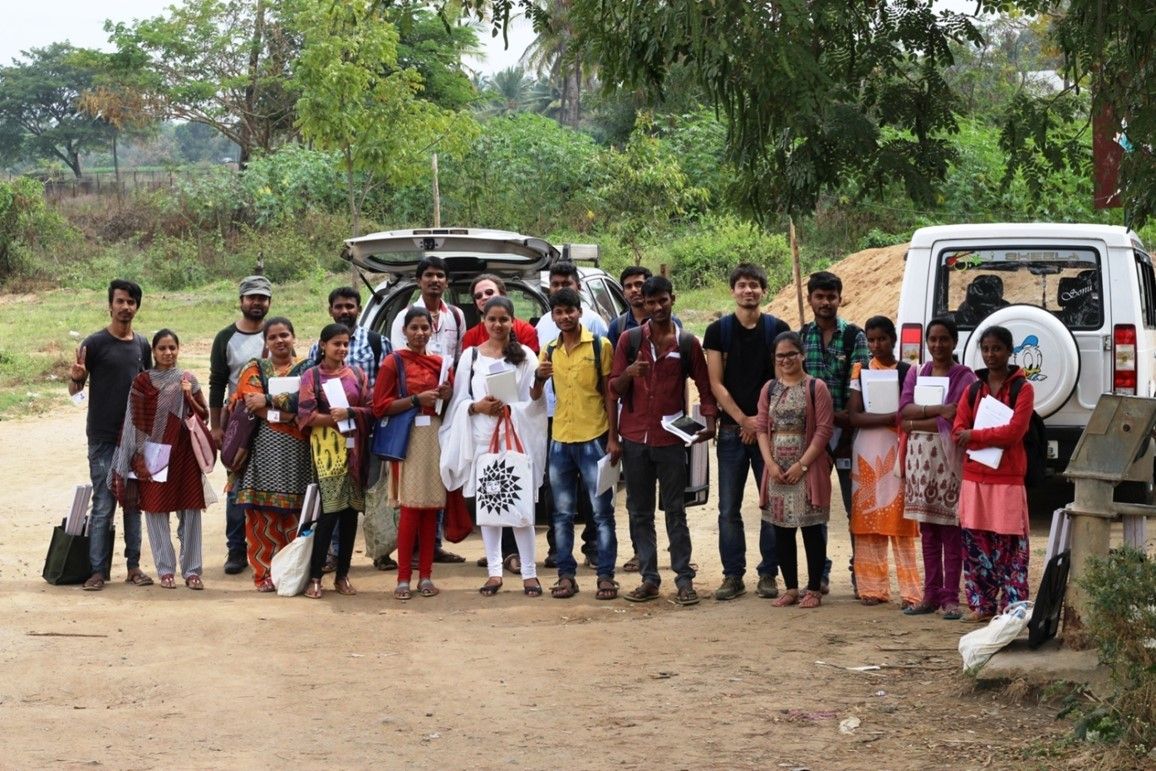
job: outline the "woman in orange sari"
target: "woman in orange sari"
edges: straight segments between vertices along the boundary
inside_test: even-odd
[[[890,580],[887,553],[889,541],[894,554],[902,608],[918,605],[922,597],[915,545],[918,529],[917,523],[904,518],[904,488],[902,478],[896,471],[899,442],[896,412],[879,413],[866,411],[861,374],[863,365],[855,362],[851,371],[848,409],[851,426],[857,429],[853,445],[851,534],[854,539],[854,569],[860,601],[865,605],[876,605],[890,601]],[[884,316],[875,316],[867,321],[864,328],[871,359],[868,369],[876,371],[901,369],[893,353],[898,336],[893,322]],[[894,398],[897,406],[903,378],[897,373]]]

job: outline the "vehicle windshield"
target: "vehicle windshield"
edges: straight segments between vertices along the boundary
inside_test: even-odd
[[[989,314],[1007,305],[1028,304],[1050,311],[1070,329],[1098,329],[1103,325],[1102,286],[1099,254],[1092,248],[1053,247],[1012,248],[946,249],[940,252],[938,261],[935,315],[952,317],[961,329],[973,329]]]

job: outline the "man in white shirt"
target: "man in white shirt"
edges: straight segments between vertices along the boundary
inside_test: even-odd
[[[432,314],[433,330],[427,348],[427,353],[447,357],[453,362],[461,352],[461,340],[465,333],[465,321],[463,312],[456,306],[445,303],[442,297],[448,285],[447,265],[442,258],[435,256],[426,256],[417,264],[415,275],[421,295],[420,300],[413,305],[422,305]],[[403,330],[404,311],[398,313],[391,326],[390,339],[394,350],[404,350],[407,345]]]

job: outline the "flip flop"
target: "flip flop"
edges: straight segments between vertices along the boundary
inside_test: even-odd
[[[171,589],[175,589],[175,578],[173,574],[165,574],[160,576],[159,584],[162,588]]]
[[[412,598],[412,594],[409,583],[405,582],[399,582],[396,587],[393,594],[394,598],[400,600],[408,600]]]
[[[503,584],[501,580],[497,578],[497,583],[491,583],[492,579],[487,581],[484,585],[480,587],[478,591],[482,596],[491,597],[497,594],[501,589]]]
[[[144,571],[137,571],[126,576],[125,583],[140,587],[153,585],[154,582],[152,578],[143,572]]]
[[[527,579],[527,581],[534,581],[530,584],[524,583],[523,590],[525,595],[533,597],[540,597],[543,593],[543,588],[540,582],[536,577],[532,579]]]
[[[203,590],[204,586],[200,576],[194,574],[185,578],[185,582],[187,587],[192,590]]]
[[[435,586],[431,579],[427,578],[419,581],[418,590],[421,596],[427,598],[437,596],[441,591]]]
[[[104,587],[104,581],[102,577],[98,576],[92,576],[84,582],[82,589],[85,591],[101,591]]]

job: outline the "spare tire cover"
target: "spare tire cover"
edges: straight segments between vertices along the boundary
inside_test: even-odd
[[[984,318],[970,335],[965,345],[963,363],[975,371],[984,367],[978,344],[984,331],[991,326],[1003,326],[1011,331],[1014,345],[1009,364],[1021,367],[1035,392],[1035,411],[1045,418],[1061,408],[1071,396],[1078,382],[1081,362],[1075,338],[1059,319],[1049,312],[1033,305],[1017,304],[998,309]]]

